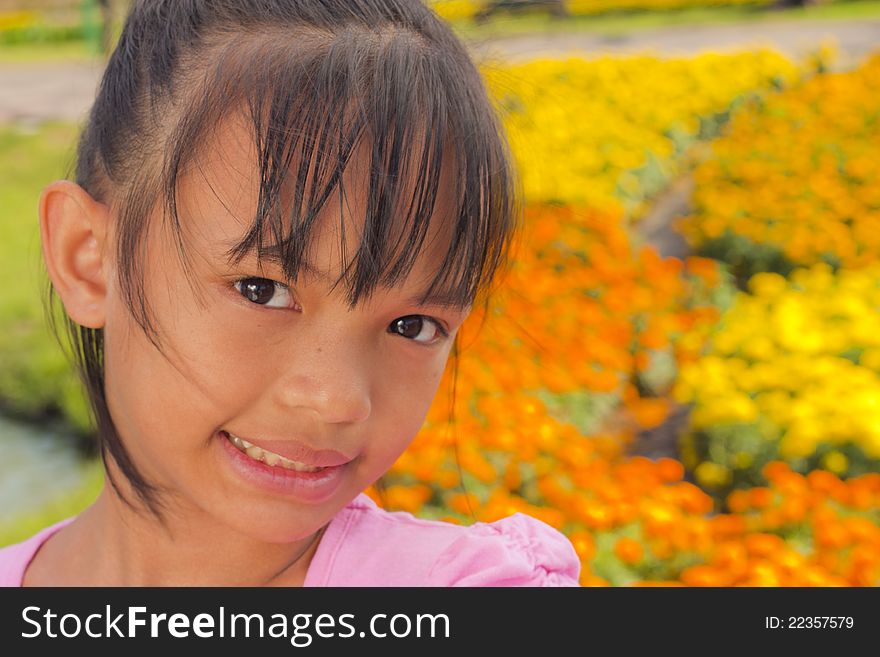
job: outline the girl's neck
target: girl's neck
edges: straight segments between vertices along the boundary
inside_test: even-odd
[[[50,537],[37,553],[25,575],[24,586],[302,586],[323,531],[291,543],[264,543],[232,530],[203,513],[190,511],[185,519],[178,516],[169,519],[167,529],[150,515],[136,513],[124,504],[110,486],[106,486],[97,500],[71,523]]]

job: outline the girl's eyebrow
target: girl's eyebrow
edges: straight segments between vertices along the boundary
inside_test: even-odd
[[[423,299],[419,296],[410,297],[404,300],[406,304],[416,306],[433,306],[458,310],[462,310],[466,308],[454,293],[442,291],[429,294]],[[264,246],[263,253],[263,259],[280,268],[283,263],[282,248],[279,244]],[[336,283],[331,277],[325,274],[303,259],[300,263],[301,268],[309,277],[328,284]],[[256,259],[256,246],[245,253],[245,257]]]

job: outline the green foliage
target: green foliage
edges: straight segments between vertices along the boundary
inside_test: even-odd
[[[0,30],[0,44],[11,45],[26,43],[39,43],[50,44],[82,40],[84,36],[84,29],[82,25],[58,25],[36,24],[4,30]]]
[[[90,425],[86,402],[72,366],[49,331],[43,312],[42,300],[48,279],[43,265],[39,232],[38,201],[42,187],[56,178],[63,176],[75,142],[76,128],[69,125],[47,125],[34,132],[6,128],[0,129],[0,280],[7,282],[0,298],[0,396],[4,406],[17,414],[35,417],[47,412],[60,412],[79,432],[89,431]]]
[[[790,261],[777,246],[766,244],[759,244],[726,228],[721,236],[706,241],[697,249],[697,255],[721,261],[727,263],[739,289],[745,291],[747,282],[754,274],[761,272],[773,272],[787,277],[796,266]]]
[[[783,10],[749,6],[714,6],[673,8],[665,7],[609,11],[604,13],[576,15],[561,19],[545,11],[508,12],[486,21],[463,19],[452,21],[453,27],[465,37],[477,40],[491,38],[535,33],[552,34],[578,32],[594,33],[608,37],[626,37],[645,30],[654,30],[669,27],[739,24],[746,30],[754,23],[777,20],[821,20],[871,18],[880,14],[880,0],[835,0],[815,6],[794,7]]]
[[[691,474],[699,464],[707,462],[720,466],[729,474],[727,478],[714,484],[705,481],[701,482],[702,488],[715,499],[716,507],[722,512],[728,512],[727,498],[731,491],[769,485],[762,468],[772,461],[784,461],[796,472],[803,474],[816,470],[825,469],[824,460],[829,453],[839,453],[846,457],[849,466],[843,479],[880,471],[880,461],[868,456],[858,444],[852,443],[838,444],[823,442],[806,458],[785,458],[780,452],[781,430],[765,420],[758,423],[720,424],[704,429],[683,434],[679,440],[683,462]]]
[[[552,416],[562,422],[569,422],[577,427],[579,431],[585,435],[590,435],[601,427],[602,423],[618,406],[620,402],[620,395],[616,393],[603,394],[585,390],[554,394],[547,390],[541,389],[536,391],[536,395],[545,405]]]
[[[760,427],[754,424],[726,424],[684,434],[679,440],[684,464],[691,473],[698,464],[708,461],[723,467],[730,473],[729,479],[712,485],[705,481],[701,482],[703,489],[715,498],[717,506],[726,511],[726,498],[731,491],[738,488],[748,488],[768,485],[761,471],[769,461],[779,460],[779,429],[772,427]]]

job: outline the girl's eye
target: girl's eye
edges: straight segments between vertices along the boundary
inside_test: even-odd
[[[425,316],[419,315],[411,315],[394,320],[389,328],[389,332],[403,336],[420,343],[425,344],[432,344],[440,340],[438,339],[448,337],[448,333],[440,323],[435,320]],[[423,339],[418,339],[420,335]]]
[[[249,300],[256,304],[263,305],[274,308],[289,308],[296,305],[290,298],[289,290],[285,285],[269,279],[254,277],[236,280],[234,284],[235,288],[244,296]],[[271,305],[268,303],[276,294],[279,289],[283,292],[282,299],[286,294],[287,300],[279,305]]]
[[[298,304],[291,299],[288,287],[270,279],[255,277],[250,277],[234,281],[234,288],[253,303],[273,308],[298,308]],[[448,337],[448,333],[439,321],[429,317],[420,315],[411,315],[395,319],[389,327],[389,332],[422,344],[431,344]],[[283,292],[281,304],[273,305],[269,303],[279,290]]]

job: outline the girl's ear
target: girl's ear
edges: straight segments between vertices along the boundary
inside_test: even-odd
[[[91,328],[101,328],[105,323],[108,281],[111,264],[106,258],[110,245],[106,244],[110,214],[108,206],[95,200],[81,187],[73,182],[63,180],[53,182],[43,190],[39,203],[40,229],[44,261],[53,286],[62,300],[68,316],[79,325]]]

